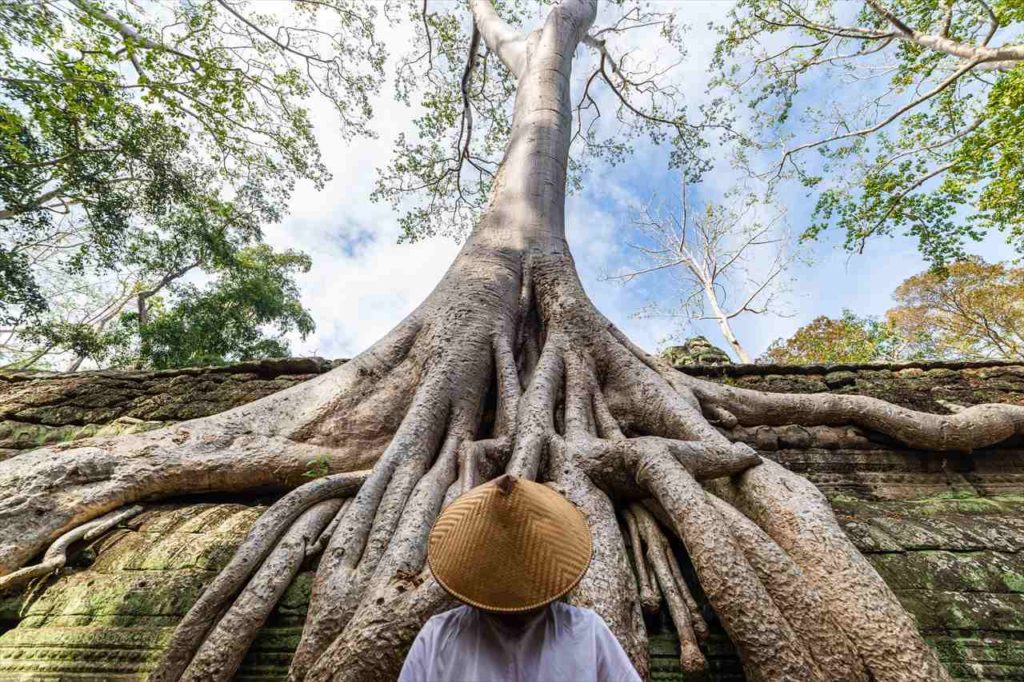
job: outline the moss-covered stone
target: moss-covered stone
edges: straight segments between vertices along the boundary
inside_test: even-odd
[[[1019,579],[1024,571],[1024,558],[1021,554],[987,551],[952,552],[944,550],[924,550],[911,552],[880,553],[871,557],[872,564],[889,585],[896,590],[933,590],[959,592],[1024,592],[1024,580]]]
[[[131,520],[127,527],[113,530],[87,547],[98,558],[84,569],[70,568],[35,585],[10,608],[17,608],[18,625],[0,636],[0,679],[42,679],[75,677],[85,679],[141,679],[161,653],[175,625],[228,560],[264,507],[245,504],[161,504]],[[243,677],[254,679],[281,679],[299,637],[309,595],[310,573],[296,579],[253,647]]]
[[[661,357],[674,366],[696,365],[717,366],[731,364],[732,360],[727,353],[710,342],[705,336],[690,337],[681,345],[671,346],[662,351]]]

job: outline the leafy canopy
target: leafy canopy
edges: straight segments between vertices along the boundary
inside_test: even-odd
[[[1018,359],[1024,356],[1024,269],[1004,263],[989,264],[979,259],[968,259],[937,270],[924,272],[908,279],[897,288],[894,295],[898,305],[887,313],[892,325],[906,335],[929,336],[943,356],[964,359]]]
[[[922,254],[935,265],[964,257],[966,244],[993,230],[1001,231],[1018,251],[1024,251],[1024,223],[1022,145],[1024,141],[1024,4],[1019,0],[867,0],[860,4],[817,0],[742,0],[733,11],[716,54],[717,80],[748,104],[758,143],[750,145],[742,158],[755,173],[771,181],[796,178],[818,198],[813,219],[803,235],[811,239],[832,228],[844,232],[846,248],[860,250],[875,235],[903,233],[916,237]]]
[[[286,15],[267,10],[267,5],[223,0],[154,1],[60,0],[43,3],[16,0],[0,4],[0,320],[19,340],[6,354],[32,358],[37,352],[21,353],[27,340],[43,340],[42,351],[96,349],[121,310],[133,298],[149,298],[193,270],[218,278],[246,281],[247,249],[260,242],[262,225],[280,218],[296,179],[322,184],[327,178],[305,104],[313,94],[330,101],[339,116],[343,137],[368,133],[369,101],[383,68],[384,52],[373,36],[374,6],[353,0],[293,0]],[[289,253],[278,255],[295,271],[303,269]],[[287,327],[294,312],[281,307],[281,323]],[[290,279],[273,296],[291,297]],[[254,342],[249,340],[234,349],[243,355]]]
[[[374,198],[399,206],[406,239],[439,233],[465,235],[485,202],[508,140],[515,82],[476,34],[467,3],[399,1],[379,5],[358,0],[296,0],[276,5],[240,0],[55,0],[44,3],[17,0],[0,6],[0,319],[16,333],[3,350],[8,358],[34,362],[38,355],[63,350],[80,359],[113,354],[101,349],[128,304],[154,306],[161,291],[200,272],[221,277],[243,250],[260,242],[262,225],[280,218],[295,181],[327,181],[305,103],[313,96],[326,98],[338,113],[343,137],[370,133],[370,99],[385,79],[385,65],[395,65],[396,97],[419,110],[416,139],[399,137],[392,160],[381,170]],[[638,138],[670,145],[672,161],[693,181],[706,167],[707,131],[730,134],[727,120],[712,119],[713,106],[690,122],[676,68],[684,55],[683,30],[674,9],[631,0],[607,3],[589,35],[579,70],[570,182],[579,188],[589,161],[622,161]],[[530,31],[551,3],[532,0],[501,0],[496,9],[513,26]],[[374,30],[385,21],[412,34],[391,62]]]
[[[295,252],[274,253],[266,244],[246,249],[238,254],[236,263],[217,272],[214,282],[209,286],[179,285],[173,288],[170,304],[160,305],[150,320],[140,325],[140,355],[153,367],[172,367],[287,355],[288,347],[281,337],[293,330],[304,336],[315,329],[312,319],[299,300],[299,292],[292,273],[309,271],[309,257]],[[126,313],[121,322],[131,328],[138,320],[138,313]],[[268,325],[276,330],[277,336],[268,337],[265,332]]]
[[[263,244],[238,250],[232,263],[213,269],[211,280],[203,285],[185,282],[170,283],[162,292],[143,299],[137,307],[122,309],[107,325],[99,326],[62,319],[46,319],[25,332],[37,346],[66,348],[77,358],[88,359],[103,366],[162,368],[213,364],[269,357],[286,357],[289,349],[283,335],[293,331],[305,336],[314,330],[313,320],[301,304],[294,274],[310,269],[310,257],[293,251],[277,253]]]
[[[870,317],[860,317],[845,309],[839,318],[820,316],[798,330],[787,340],[777,339],[767,349],[761,360],[779,364],[817,364],[860,363],[905,359],[902,354],[903,346],[896,332],[886,323]]]

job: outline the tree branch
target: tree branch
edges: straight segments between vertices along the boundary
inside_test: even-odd
[[[836,135],[819,140],[802,144],[786,151],[777,166],[777,175],[781,173],[784,166],[794,155],[804,150],[856,137],[866,136],[884,128],[907,112],[942,92],[964,75],[977,66],[977,62],[969,61],[929,91],[912,101],[904,105],[875,125]]]
[[[516,76],[520,75],[525,64],[526,54],[526,36],[512,28],[499,16],[490,0],[469,0],[470,8],[474,17],[474,23],[485,43],[491,51],[495,52],[508,69]]]
[[[155,41],[142,35],[133,27],[114,16],[109,14],[87,0],[69,0],[70,3],[81,11],[91,16],[115,31],[123,37],[136,44],[148,49],[164,51],[191,61],[198,61],[197,57]]]
[[[994,35],[998,27],[998,20],[989,9],[990,23],[990,31],[980,46],[971,46],[952,39],[945,35],[948,31],[948,24],[944,23],[939,35],[924,33],[913,29],[877,0],[864,0],[874,11],[895,27],[901,38],[935,51],[964,59],[990,70],[1009,70],[1024,60],[1024,45],[1009,45],[996,48],[987,47],[988,43]],[[949,14],[952,11],[950,2]]]

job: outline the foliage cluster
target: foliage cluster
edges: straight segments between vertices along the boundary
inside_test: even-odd
[[[0,324],[4,325],[6,361],[29,366],[54,355],[70,357],[75,368],[85,359],[160,366],[181,361],[224,359],[285,351],[282,335],[290,330],[308,334],[313,324],[299,303],[293,276],[310,266],[302,254],[273,252],[261,244],[263,226],[280,218],[297,179],[321,185],[328,178],[304,103],[314,93],[334,103],[345,136],[366,133],[370,100],[385,58],[372,33],[373,7],[346,0],[296,1],[287,22],[262,6],[226,0],[155,1],[115,3],[104,0],[13,1],[0,4]],[[204,321],[220,305],[223,327]]]
[[[814,216],[803,236],[812,239],[833,228],[844,233],[846,248],[860,251],[873,236],[900,233],[916,237],[923,255],[934,265],[966,257],[970,244],[992,230],[1001,231],[1017,251],[1024,252],[1024,213],[1021,152],[1024,136],[1024,5],[1018,0],[963,2],[955,0],[867,0],[863,3],[821,2],[817,0],[742,0],[732,12],[716,54],[717,81],[748,104],[758,144],[747,147],[742,159],[752,172],[772,183],[788,178],[799,180],[816,200]]]
[[[818,317],[786,340],[778,339],[768,349],[762,359],[769,362],[788,364],[813,363],[817,364],[923,360],[1020,359],[1024,354],[1024,268],[1002,263],[990,264],[974,258],[923,272],[904,281],[893,294],[896,304],[883,318],[861,317],[847,310],[838,318]]]

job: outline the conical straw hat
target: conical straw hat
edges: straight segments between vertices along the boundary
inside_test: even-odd
[[[565,498],[545,485],[506,475],[467,491],[442,512],[431,531],[428,546],[428,560],[432,573],[441,586],[459,600],[484,610],[496,612],[517,612],[538,608],[567,594],[586,573],[592,554],[591,536],[584,516]]]

